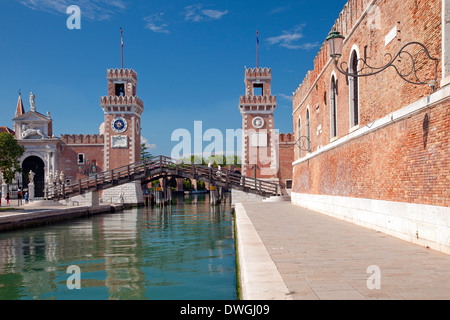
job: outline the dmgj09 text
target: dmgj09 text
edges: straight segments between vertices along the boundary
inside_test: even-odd
[[[196,315],[207,316],[208,318],[213,316],[213,314],[238,315],[256,316],[261,315],[268,315],[270,311],[269,305],[254,305],[250,304],[246,305],[230,305],[226,304],[223,308],[210,307],[200,306],[196,306],[188,304],[187,306],[183,306],[180,311],[180,315]]]

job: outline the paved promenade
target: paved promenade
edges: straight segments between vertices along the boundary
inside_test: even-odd
[[[405,300],[428,299],[450,299],[450,255],[445,254],[410,243],[382,233],[362,227],[296,206],[288,202],[256,202],[236,205],[236,223],[241,276],[242,295],[244,299],[292,299],[296,300],[341,299],[394,299]]]

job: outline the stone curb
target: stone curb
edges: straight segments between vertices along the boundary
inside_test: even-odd
[[[286,285],[257,232],[249,218],[242,203],[237,203],[235,209],[236,233],[238,252],[238,259],[240,275],[241,297],[242,300],[292,300],[292,297]]]

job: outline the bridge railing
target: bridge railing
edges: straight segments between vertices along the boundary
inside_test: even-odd
[[[97,173],[93,175],[79,179],[69,183],[65,183],[56,181],[46,186],[46,197],[49,199],[61,199],[82,194],[85,192],[103,189],[144,178],[148,176],[156,175],[165,173],[186,178],[188,177],[211,183],[225,186],[229,188],[239,188],[243,190],[252,191],[262,194],[270,194],[274,195],[279,193],[279,189],[278,184],[268,181],[245,176],[226,170],[219,170],[215,168],[194,164],[179,163],[175,160],[171,158],[163,156],[157,156],[117,168]]]
[[[260,194],[272,194],[274,195],[279,193],[279,188],[278,184],[268,181],[245,176],[226,170],[220,170],[216,168],[193,164],[185,164],[175,164],[177,170],[189,173],[193,176],[198,176],[199,179],[215,183],[219,183],[228,187],[239,186],[243,189],[259,191]]]

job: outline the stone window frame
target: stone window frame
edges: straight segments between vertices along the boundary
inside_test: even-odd
[[[349,133],[359,128],[360,122],[360,82],[358,78],[348,77],[349,101]],[[351,49],[348,63],[349,69],[349,73],[352,72],[353,63],[353,59],[356,59],[357,62],[360,57],[359,48],[355,43]],[[355,78],[357,85],[356,91],[357,95],[357,105],[355,109],[354,97],[355,91],[354,82]],[[357,111],[357,119],[355,124],[355,110]]]
[[[309,105],[307,105],[305,117],[305,122],[306,138],[307,153],[310,153],[312,148],[311,147],[311,113]]]
[[[77,156],[77,164],[79,165],[81,164],[85,164],[85,159],[86,161],[85,154],[83,153],[78,153]],[[80,155],[82,155],[82,160],[83,160],[82,162],[78,161],[80,160]]]
[[[335,72],[333,71],[330,78],[330,93],[329,97],[330,101],[330,141],[336,140],[338,136],[338,115],[337,117],[338,109],[337,96],[336,90],[333,90],[333,88],[336,89],[337,76]],[[334,122],[333,119],[333,107],[334,109]]]
[[[301,127],[302,129],[301,120],[301,116],[299,113],[297,121],[297,126],[298,138],[297,136],[298,144],[298,158],[299,160],[302,156],[301,143],[300,139],[301,135]]]

